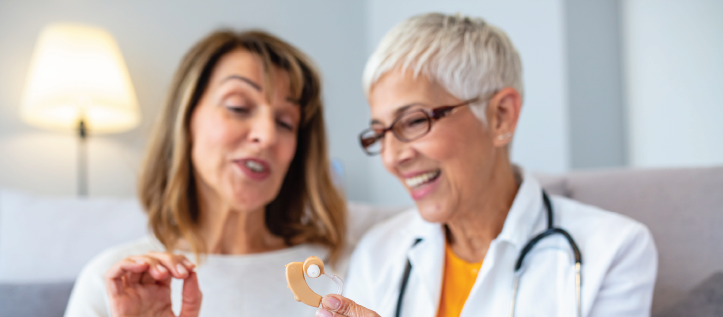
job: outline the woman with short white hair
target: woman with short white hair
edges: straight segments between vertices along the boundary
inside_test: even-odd
[[[533,176],[510,162],[509,146],[516,130],[523,98],[521,66],[519,54],[503,31],[478,18],[433,13],[413,17],[399,24],[388,33],[368,61],[363,79],[371,113],[371,127],[360,135],[361,145],[368,154],[380,154],[386,169],[400,180],[414,200],[417,207],[375,227],[361,241],[350,262],[346,296],[330,295],[325,297],[316,316],[417,316],[649,316],[657,265],[657,254],[651,235],[645,226],[627,217],[560,197],[547,195]]]

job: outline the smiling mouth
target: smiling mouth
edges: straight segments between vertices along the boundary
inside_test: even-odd
[[[424,185],[432,182],[437,179],[440,175],[442,171],[436,170],[438,171],[434,171],[422,174],[416,175],[416,176],[404,179],[405,184],[410,188],[414,189],[415,188],[420,187]]]
[[[266,171],[265,167],[261,164],[252,160],[246,160],[244,163],[245,166],[250,170],[255,173],[262,173],[266,172]]]

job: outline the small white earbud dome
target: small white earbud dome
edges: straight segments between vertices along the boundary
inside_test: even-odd
[[[309,266],[307,270],[307,274],[309,277],[316,278],[320,276],[320,269],[317,265],[313,264]]]

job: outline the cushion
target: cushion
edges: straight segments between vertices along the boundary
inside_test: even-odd
[[[59,317],[63,316],[73,285],[72,281],[71,282],[35,284],[0,284],[0,316],[23,316],[46,317]]]
[[[74,280],[84,265],[96,255],[106,248],[142,237],[147,234],[146,217],[135,199],[58,197],[33,195],[19,192],[0,190],[0,282],[48,282]]]
[[[663,312],[653,316],[655,317],[718,317],[723,316],[723,272],[718,272],[713,275],[697,286],[682,300]]]
[[[658,272],[653,303],[653,313],[657,313],[667,306],[684,298],[692,289],[714,273],[723,269],[723,253],[720,248],[723,237],[723,195],[723,167],[706,168],[657,169],[643,170],[609,170],[576,172],[565,175],[570,198],[626,215],[643,223],[650,229],[657,247],[659,260]]]

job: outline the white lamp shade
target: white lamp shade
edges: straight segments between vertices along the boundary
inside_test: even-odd
[[[111,133],[125,131],[137,126],[140,120],[139,108],[127,69],[117,43],[109,33],[100,28],[76,24],[55,24],[47,27],[42,31],[33,54],[21,106],[21,115],[24,121],[35,126],[52,129],[70,129],[77,128],[80,120],[83,119],[89,131],[96,133]]]

